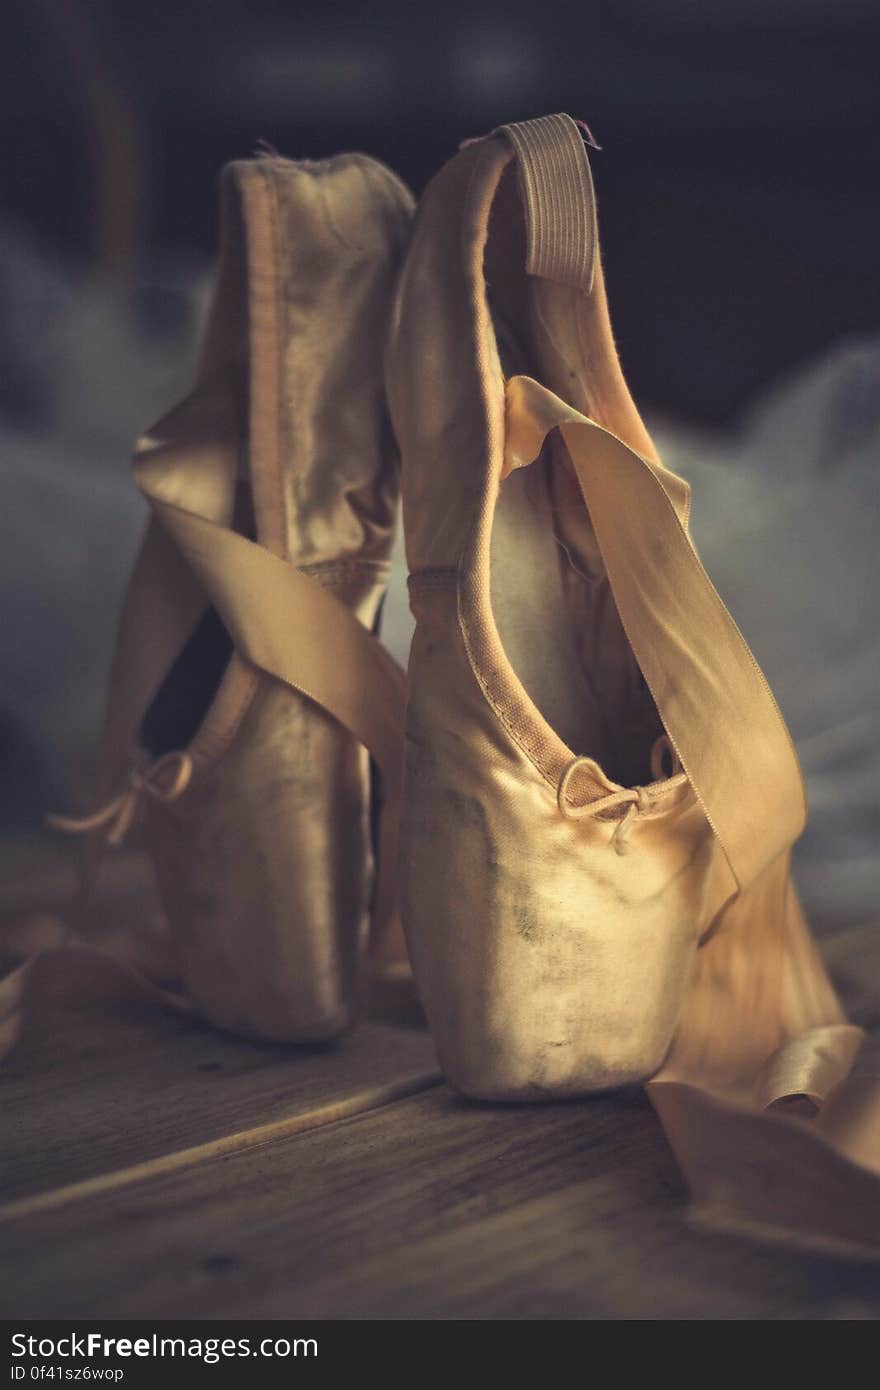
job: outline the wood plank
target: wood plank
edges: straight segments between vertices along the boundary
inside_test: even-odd
[[[137,999],[115,999],[65,1030],[62,1019],[50,1039],[53,1055],[35,1070],[30,1049],[19,1063],[14,1053],[0,1067],[0,1111],[4,1116],[0,1138],[0,1200],[4,1205],[61,1187],[53,1201],[66,1200],[69,1186],[115,1174],[115,1184],[144,1174],[117,1174],[135,1164],[149,1171],[196,1162],[208,1155],[265,1142],[268,1138],[313,1127],[414,1092],[439,1081],[433,1049],[425,1030],[369,1019],[334,1046],[302,1047],[250,1043]]]
[[[112,965],[105,972],[66,995],[55,970],[33,1033],[0,1063],[0,1203],[6,1205],[37,1197],[42,1205],[65,1201],[80,1184],[119,1185],[156,1170],[198,1162],[207,1155],[234,1150],[335,1120],[438,1082],[434,1049],[424,1028],[405,1016],[375,1016],[335,1045],[308,1047],[261,1044],[234,1038],[145,996]],[[1,846],[0,913],[13,923],[20,912],[61,912],[69,899],[72,879],[70,849],[41,838]],[[141,853],[129,851],[107,855],[89,925],[96,938],[123,926],[144,929],[157,907],[148,861]]]
[[[60,1210],[5,1222],[2,1229],[2,1300],[7,1316],[106,1317],[642,1317],[793,1318],[869,1316],[880,1312],[880,1270],[754,1244],[689,1228],[682,1219],[682,1196],[676,1169],[651,1111],[640,1092],[547,1107],[479,1106],[460,1101],[445,1087],[353,1119],[69,1204]]]
[[[69,1017],[62,1011],[29,1051],[0,1065],[1,1159],[9,1198],[0,1236],[0,1301],[7,1316],[266,1317],[868,1317],[880,1311],[878,1269],[761,1247],[747,1240],[691,1230],[683,1223],[680,1180],[652,1113],[639,1092],[550,1107],[481,1107],[458,1101],[446,1088],[392,1103],[435,1081],[433,1053],[425,1032],[399,1021],[371,1020],[333,1049],[296,1049],[244,1043],[141,999],[110,993]],[[876,1025],[880,933],[866,928],[823,943],[858,1021]],[[148,918],[152,900],[142,861],[124,855],[109,862],[96,919],[100,930]],[[66,890],[64,869],[46,873],[43,853],[23,858],[0,907],[56,907]]]
[[[70,905],[76,884],[76,847],[69,839],[56,835],[39,834],[0,840],[0,922],[11,920],[21,913],[44,912],[65,915]],[[133,845],[107,851],[102,860],[89,922],[90,936],[121,924],[142,926],[160,909],[150,862],[145,853]]]
[[[330,1317],[340,1307],[348,1318],[368,1318],[668,1320],[875,1319],[880,1311],[880,1274],[875,1267],[810,1256],[688,1226],[655,1166],[643,1159],[625,1172],[571,1185],[444,1233],[340,1270],[305,1289],[296,1309],[300,1317]],[[284,1309],[283,1298],[264,1301],[264,1308]]]

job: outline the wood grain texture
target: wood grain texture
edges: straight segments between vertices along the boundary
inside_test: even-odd
[[[2,1300],[7,1316],[109,1317],[674,1318],[868,1317],[880,1313],[880,1269],[775,1249],[690,1229],[684,1224],[678,1175],[653,1115],[639,1092],[546,1107],[483,1107],[459,1101],[445,1087],[310,1133],[295,1136],[2,1225]]]
[[[70,1030],[70,1047],[65,1051],[63,1029],[52,1039],[54,1056],[40,1070],[16,1065],[15,1054],[0,1067],[0,1205],[157,1160],[174,1167],[210,1156],[223,1140],[228,1151],[349,1115],[438,1081],[432,1045],[425,1031],[371,1020],[334,1045],[307,1048],[249,1043],[139,1000],[122,1000],[114,1017],[109,1005]]]
[[[110,966],[82,996],[76,991],[48,1003],[46,1019],[0,1065],[0,1208],[31,1198],[49,1206],[76,1196],[80,1184],[121,1186],[150,1172],[178,1168],[350,1115],[439,1081],[433,1047],[426,1031],[410,1018],[373,1017],[334,1045],[304,1047],[255,1043],[233,1037],[142,994],[126,977]],[[62,909],[70,893],[70,856],[48,840],[3,846],[0,856],[0,914],[12,919],[22,910],[53,912]],[[143,854],[128,851],[106,857],[89,925],[94,936],[127,926],[143,929],[157,908],[148,864]]]
[[[336,1047],[303,1049],[255,1044],[230,1037],[133,993],[106,993],[57,1018],[24,1051],[0,1064],[0,1183],[5,1202],[24,1201],[0,1220],[0,1309],[15,1317],[682,1318],[869,1318],[880,1314],[880,1269],[693,1229],[686,1224],[679,1175],[641,1091],[546,1107],[478,1106],[461,1101],[435,1080],[431,1041],[403,1015],[370,1019]],[[880,1024],[880,929],[869,927],[829,936],[822,944],[850,1010],[868,1028]],[[70,881],[57,855],[0,855],[6,875],[0,910],[58,910]],[[108,861],[95,920],[97,932],[148,921],[153,908],[142,859],[123,855]]]
[[[47,912],[66,915],[75,889],[77,846],[64,836],[44,834],[0,840],[0,945],[2,941],[2,924],[20,913]],[[134,844],[106,852],[101,864],[96,893],[89,914],[88,928],[91,935],[99,936],[101,931],[122,925],[141,926],[159,911],[159,905],[150,863],[145,853]]]

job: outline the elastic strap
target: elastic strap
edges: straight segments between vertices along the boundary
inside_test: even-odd
[[[491,134],[505,136],[512,144],[516,154],[526,226],[527,250],[526,273],[588,292],[592,291],[598,242],[595,197],[590,166],[582,134],[571,116],[555,114],[499,127]]]

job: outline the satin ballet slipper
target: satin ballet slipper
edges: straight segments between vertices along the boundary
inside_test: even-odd
[[[846,1023],[799,911],[789,877],[789,853],[806,820],[804,790],[792,743],[765,679],[701,565],[688,532],[689,487],[661,464],[624,382],[610,330],[588,156],[578,124],[561,114],[505,127],[465,147],[432,181],[422,200],[399,291],[385,379],[403,462],[402,494],[415,634],[410,658],[400,865],[402,914],[416,980],[448,1079],[468,1096],[499,1101],[552,1100],[645,1081],[695,1189],[732,1193],[698,1136],[707,1115],[780,1116],[773,1123],[791,1126],[800,1103],[816,1109],[845,1082],[861,1035]],[[742,1156],[761,1149],[741,1128]]]
[[[192,394],[138,441],[135,477],[153,512],[123,612],[113,672],[100,780],[103,796],[94,815],[64,826],[92,830],[92,850],[124,835],[132,818],[142,817],[185,988],[198,1011],[221,1027],[255,1037],[305,1041],[332,1038],[353,1023],[362,996],[369,919],[379,955],[394,956],[393,846],[404,678],[374,636],[387,583],[397,501],[397,462],[384,405],[380,362],[395,277],[409,231],[412,207],[408,190],[380,163],[355,153],[312,164],[271,157],[233,163],[222,174],[220,263],[197,382]],[[370,766],[381,768],[385,808],[380,820],[378,877],[372,839],[377,806]]]

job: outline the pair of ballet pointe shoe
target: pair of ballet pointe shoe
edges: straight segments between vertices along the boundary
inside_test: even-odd
[[[689,486],[661,463],[625,384],[610,331],[588,154],[579,124],[560,114],[506,126],[463,148],[431,182],[419,204],[387,168],[358,153],[311,164],[269,156],[232,164],[223,173],[219,270],[194,392],[138,442],[133,471],[153,513],[120,622],[95,814],[79,822],[93,849],[141,817],[189,998],[218,1026],[255,1037],[301,1041],[332,1038],[353,1025],[370,975],[401,977],[410,967],[447,1078],[468,1097],[536,1102],[644,1082],[704,1207],[747,1206],[754,1220],[809,1227],[804,1211],[768,1213],[762,1158],[769,1123],[830,1182],[851,1171],[871,1187],[873,1216],[838,1210],[837,1236],[880,1235],[873,1167],[879,1147],[850,1072],[860,1033],[846,1023],[802,917],[789,874],[790,851],[806,820],[803,784],[790,737],[762,673],[702,567],[688,532]],[[405,675],[378,640],[400,492],[415,634]]]

